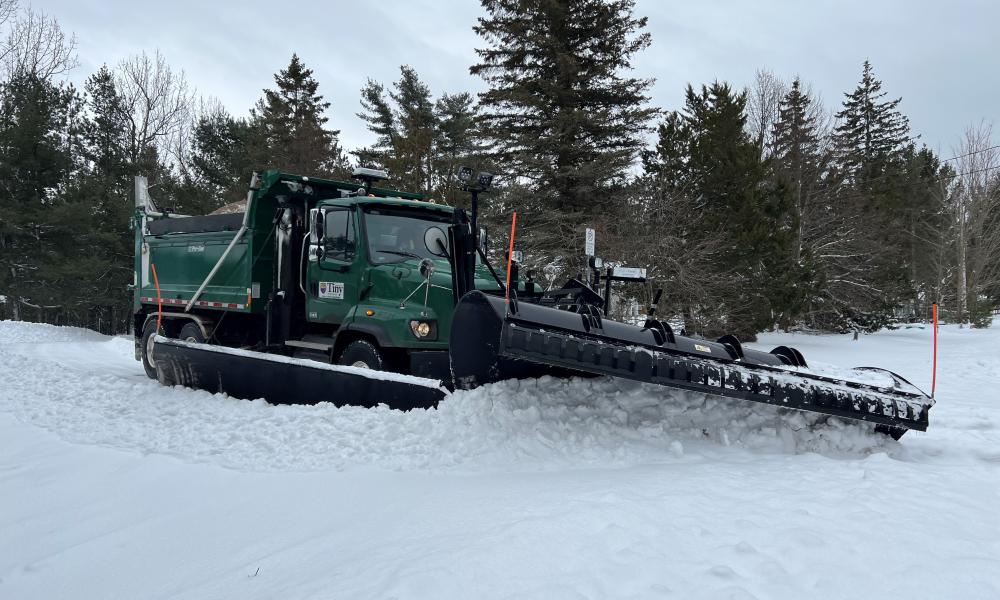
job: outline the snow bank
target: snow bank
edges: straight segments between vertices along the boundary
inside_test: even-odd
[[[88,329],[57,326],[46,324],[19,321],[1,320],[0,325],[0,344],[55,342],[96,341],[106,339],[103,335]]]

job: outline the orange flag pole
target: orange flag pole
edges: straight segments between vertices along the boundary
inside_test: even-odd
[[[936,381],[937,357],[938,349],[938,304],[934,303],[932,306],[933,332],[933,350],[932,373],[931,398],[935,396]]]
[[[508,254],[505,291],[506,293],[505,300],[505,304],[509,305],[510,293],[510,284],[512,260],[516,228],[517,213],[515,211],[512,216],[512,220]]]
[[[162,309],[162,301],[158,279],[157,273],[155,268],[155,264],[150,264],[153,276],[157,294],[158,311],[157,324],[157,333],[161,333]]]

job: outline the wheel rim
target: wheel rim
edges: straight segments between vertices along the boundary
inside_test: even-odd
[[[185,338],[184,341],[198,343],[199,340],[194,336],[189,336]]]
[[[368,369],[372,368],[364,361],[362,360],[358,360],[351,364],[352,368],[353,367]]]
[[[155,367],[154,351],[153,350],[156,333],[155,332],[148,337],[146,343],[146,357],[147,361],[151,367]]]

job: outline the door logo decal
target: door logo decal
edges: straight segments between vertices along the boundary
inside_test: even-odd
[[[321,282],[319,284],[319,298],[326,299],[344,299],[344,284],[341,282]]]

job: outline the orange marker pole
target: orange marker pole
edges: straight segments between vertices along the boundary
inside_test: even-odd
[[[158,311],[157,324],[157,333],[161,332],[162,310],[162,301],[158,279],[157,273],[155,268],[155,264],[150,264],[153,276],[157,294]]]
[[[516,223],[517,215],[515,211],[512,216],[512,221],[509,245],[506,278],[506,284],[505,288],[506,294],[504,303],[509,305],[510,291],[510,283],[512,260],[516,228]]]
[[[933,350],[932,373],[931,398],[935,396],[936,381],[937,353],[938,347],[938,304],[934,303],[932,306],[933,332]]]

